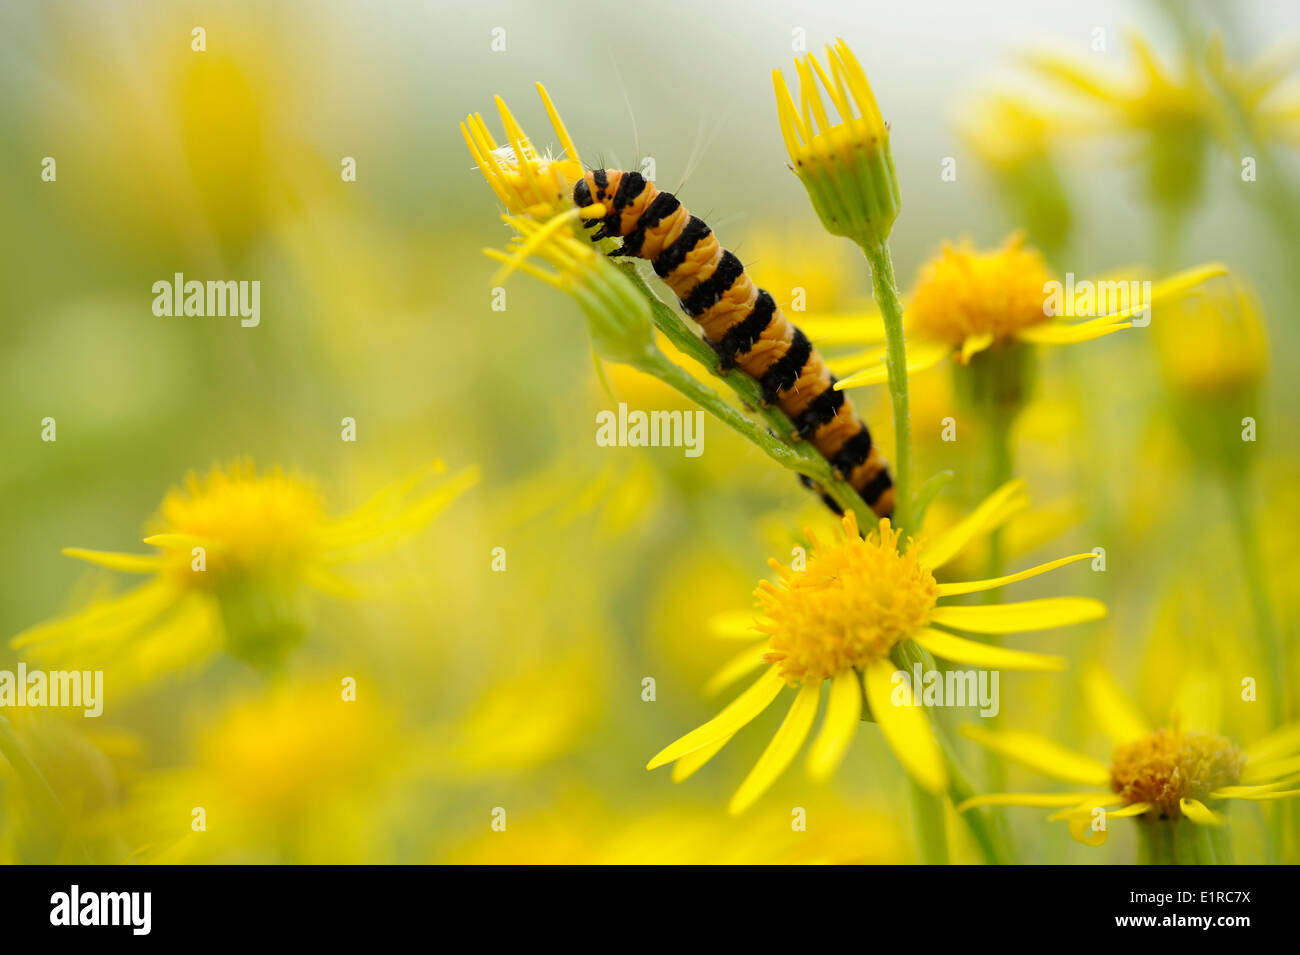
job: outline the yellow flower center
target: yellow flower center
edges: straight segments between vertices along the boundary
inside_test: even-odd
[[[1013,236],[998,250],[985,253],[975,251],[967,245],[956,247],[945,245],[940,255],[923,267],[906,314],[910,328],[920,336],[958,348],[969,339],[990,337],[995,341],[1009,337],[1021,329],[1046,321],[1044,285],[1052,279],[1040,252],[1024,247],[1023,237]]]
[[[205,477],[188,475],[183,488],[172,488],[164,498],[154,534],[176,535],[163,543],[176,557],[176,577],[187,586],[213,587],[232,577],[253,573],[276,578],[295,577],[320,549],[320,533],[325,520],[321,498],[312,482],[274,469],[259,476],[252,462],[241,461],[224,468],[216,467]],[[204,573],[193,573],[194,547],[203,547]]]
[[[538,83],[538,90],[562,150],[558,158],[549,153],[539,155],[531,141],[501,98],[495,99],[506,133],[508,143],[497,145],[481,115],[471,114],[461,126],[462,134],[477,165],[498,197],[510,213],[546,220],[572,207],[572,187],[584,175],[584,169],[575,145],[546,90]]]
[[[1214,791],[1237,782],[1246,758],[1239,748],[1223,737],[1200,733],[1185,733],[1175,727],[1161,729],[1147,737],[1116,746],[1111,765],[1111,788],[1129,804],[1147,802],[1157,807],[1165,816],[1178,817],[1181,798],[1202,800]]]
[[[519,197],[518,207],[511,206],[511,211],[525,214],[544,220],[572,207],[572,186],[583,177],[583,168],[578,162],[554,157],[548,153],[539,156],[528,141],[524,141],[524,154],[518,155],[512,146],[502,146],[493,153],[501,171],[500,175],[512,194]]]
[[[828,547],[815,544],[803,569],[788,569],[772,561],[782,578],[778,585],[764,580],[755,593],[768,620],[759,626],[770,636],[766,660],[779,665],[782,677],[791,685],[814,683],[885,657],[895,645],[909,638],[928,624],[939,591],[932,573],[918,562],[914,547],[903,553],[899,547],[900,532],[891,528],[888,520],[881,520],[877,531],[864,539],[859,536],[856,521],[851,513],[843,518],[844,533]]]

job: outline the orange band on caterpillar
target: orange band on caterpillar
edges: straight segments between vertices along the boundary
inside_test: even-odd
[[[737,257],[723,247],[701,219],[691,215],[673,194],[660,191],[635,171],[598,170],[590,171],[574,187],[574,201],[581,208],[600,202],[609,212],[587,224],[601,227],[593,238],[622,237],[624,245],[610,255],[631,255],[649,260],[657,273],[677,296],[683,310],[698,323],[720,357],[723,370],[738,366],[761,384],[765,402],[778,405],[791,419],[801,437],[806,437],[879,516],[890,516],[894,506],[894,492],[888,468],[844,393],[833,389],[836,380],[802,331],[787,320],[769,293],[755,286]],[[830,508],[841,510],[833,500],[823,495]]]

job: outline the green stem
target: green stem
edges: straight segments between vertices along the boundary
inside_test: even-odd
[[[903,308],[898,290],[890,251],[887,243],[883,242],[878,246],[862,245],[863,251],[871,266],[874,297],[881,312],[886,334],[886,365],[892,404],[895,441],[895,498],[894,525],[915,533],[917,529],[912,526],[910,411],[906,354],[903,324]]]
[[[754,444],[782,466],[812,479],[845,510],[853,510],[868,527],[874,518],[862,498],[845,482],[834,474],[828,462],[809,445],[792,446],[785,443],[661,353],[638,366],[675,389]]]
[[[662,302],[631,263],[624,263],[619,266],[650,304],[654,324],[667,337],[678,350],[691,357],[715,374],[752,409],[777,435],[794,438],[798,434],[789,419],[778,407],[764,404],[760,383],[737,367],[721,373],[718,368],[718,355],[706,341],[702,339],[677,311]]]
[[[1261,662],[1267,671],[1267,682],[1264,689],[1269,699],[1269,710],[1274,726],[1279,726],[1285,721],[1287,710],[1285,695],[1285,663],[1278,638],[1272,606],[1265,581],[1265,569],[1259,547],[1258,527],[1248,491],[1246,473],[1237,472],[1226,476],[1228,496],[1242,557],[1244,575],[1253,609],[1257,647]]]
[[[1214,827],[1199,825],[1186,818],[1173,819],[1165,818],[1148,819],[1144,817],[1137,819],[1139,841],[1138,845],[1137,863],[1141,865],[1205,865],[1226,864],[1231,862],[1231,851],[1227,832]]]
[[[13,731],[10,723],[4,716],[0,716],[0,753],[12,766],[35,810],[37,815],[57,838],[69,840],[69,845],[75,848],[80,857],[77,861],[89,862],[91,857],[83,845],[71,835],[67,814],[53,789],[40,770],[28,756]]]
[[[971,809],[959,814],[971,835],[985,863],[996,865],[1007,864],[1011,861],[996,833],[995,817],[982,809]],[[940,719],[935,718],[930,720],[937,739],[944,754],[949,776],[949,798],[955,807],[975,795],[956,758],[954,746],[946,728]]]
[[[1231,830],[1226,826],[1212,828],[1209,834],[1212,842],[1217,863],[1223,865],[1234,865],[1234,854],[1232,842]]]
[[[946,865],[949,861],[945,813],[946,809],[943,799],[932,794],[913,781],[909,780],[911,791],[913,818],[917,836],[919,855],[922,865]]]
[[[1187,239],[1187,230],[1195,199],[1187,195],[1153,195],[1147,193],[1152,223],[1152,247],[1156,272],[1161,275],[1167,275],[1173,272],[1182,256]],[[1188,155],[1198,149],[1197,144],[1183,141],[1183,149],[1177,150],[1180,162],[1198,167],[1204,159]],[[1158,179],[1170,173],[1170,167],[1156,160],[1163,173],[1155,173]]]
[[[7,759],[24,785],[40,814],[55,828],[63,822],[63,809],[53,790],[41,772],[26,754],[5,717],[0,716],[0,753]]]
[[[988,456],[983,497],[986,498],[1012,478],[1013,460],[1010,435],[1015,416],[1014,412],[999,402],[993,402],[986,408],[985,423]],[[986,577],[992,579],[1001,576],[1005,569],[1005,561],[1003,529],[999,526],[989,534]],[[999,602],[1002,593],[999,588],[983,592],[982,602],[990,604]]]
[[[686,322],[684,318],[657,297],[632,264],[621,264],[621,268],[650,304],[654,323],[679,351],[693,358],[723,381],[767,427],[763,427],[659,352],[639,367],[686,396],[750,441],[783,466],[811,479],[844,510],[854,512],[861,527],[872,527],[876,519],[871,510],[848,482],[834,472],[829,463],[810,443],[798,440],[797,431],[779,406],[765,405],[759,383],[740,369],[719,372],[717,353]]]

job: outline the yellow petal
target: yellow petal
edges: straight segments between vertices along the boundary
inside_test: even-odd
[[[1218,799],[1234,798],[1251,799],[1263,794],[1281,790],[1300,781],[1298,777],[1290,777],[1268,783],[1249,785],[1237,785],[1224,787],[1211,793],[1212,797]]]
[[[821,728],[810,750],[807,765],[808,773],[813,779],[821,781],[832,775],[844,756],[855,734],[861,717],[862,703],[862,689],[856,671],[849,670],[839,674],[833,678],[829,695],[828,704]]]
[[[1101,75],[1087,67],[1056,53],[1032,51],[1023,56],[1029,66],[1048,77],[1105,104],[1121,105],[1126,103],[1128,96],[1126,91],[1113,85]]]
[[[1246,765],[1241,774],[1241,782],[1248,783],[1265,781],[1292,774],[1300,770],[1300,756],[1295,756],[1280,759],[1264,760],[1252,760],[1248,757]]]
[[[1207,667],[1193,664],[1183,673],[1177,687],[1172,707],[1181,727],[1217,734],[1220,725],[1221,705],[1218,675]]]
[[[711,720],[683,736],[662,750],[651,759],[646,768],[650,770],[674,761],[695,750],[732,735],[750,722],[772,702],[785,684],[780,675],[778,668],[772,666],[749,688]]]
[[[970,640],[940,631],[927,628],[914,635],[913,639],[936,656],[953,662],[988,668],[1040,672],[1062,671],[1067,667],[1066,658],[1006,649]]]
[[[893,705],[892,695],[894,691],[893,678],[896,668],[888,659],[881,659],[869,665],[863,675],[867,701],[887,743],[905,769],[920,786],[936,794],[943,792],[947,784],[947,776],[942,754],[933,737],[931,727],[920,705]],[[906,704],[911,704],[911,690],[905,683],[898,686]]]
[[[1225,264],[1215,262],[1201,265],[1185,270],[1154,284],[1151,291],[1151,303],[1157,303],[1169,298],[1177,298],[1190,289],[1211,279],[1227,274],[1229,270]]]
[[[878,383],[888,378],[879,378],[880,370],[884,368],[883,361],[886,353],[884,347],[874,347],[868,350],[826,359],[825,363],[832,373],[838,376],[845,376],[843,380],[848,380],[860,369],[871,373],[862,383]],[[826,347],[820,342],[818,347]]]
[[[1198,800],[1185,798],[1180,800],[1180,809],[1185,816],[1199,825],[1216,826],[1223,826],[1226,820],[1222,815],[1211,810]]]
[[[818,348],[843,345],[878,345],[887,341],[882,318],[878,311],[872,309],[860,312],[830,314],[816,313],[805,313],[799,316],[799,326]]]
[[[1152,804],[1147,802],[1138,802],[1122,808],[1113,810],[1108,810],[1106,815],[1110,818],[1125,818],[1140,815],[1151,809]]]
[[[996,578],[969,582],[945,583],[939,585],[939,596],[952,596],[980,592],[997,588],[1042,574],[1077,561],[1095,558],[1095,554],[1089,552],[1066,557],[1039,565],[1019,572]]]
[[[1109,794],[1101,793],[998,793],[974,796],[964,801],[955,808],[959,812],[982,806],[1016,806],[1046,808],[1077,806],[1082,800],[1092,797],[1104,798]]]
[[[1050,822],[1066,820],[1076,813],[1085,812],[1090,815],[1096,808],[1106,808],[1109,816],[1122,810],[1109,810],[1113,806],[1120,806],[1123,802],[1123,798],[1116,793],[1099,793],[1089,795],[1081,802],[1075,799],[1075,805],[1052,814],[1047,817]],[[1149,808],[1149,804],[1142,803],[1143,811]],[[1129,816],[1133,813],[1124,813]]]
[[[933,539],[923,541],[919,552],[920,558],[926,567],[933,569],[939,568],[957,555],[976,537],[988,533],[1003,523],[1013,514],[1027,506],[1028,501],[1025,491],[1026,483],[1022,480],[1016,480],[1007,483],[992,493],[968,516]]]
[[[727,736],[687,754],[676,761],[673,765],[671,777],[674,782],[681,782],[688,778],[715,756],[733,737]]]
[[[919,339],[914,342],[909,341],[907,360],[907,371],[909,375],[935,367],[945,359],[951,350],[950,346],[940,343]],[[882,349],[877,360],[873,360],[869,366],[838,381],[834,386],[838,390],[883,383],[888,380],[888,371],[884,362],[884,353]]]
[[[756,669],[763,664],[768,645],[766,641],[760,641],[735,655],[709,678],[702,690],[704,697],[712,697],[737,680]]]
[[[755,614],[752,610],[719,612],[710,617],[707,624],[710,635],[719,639],[734,640],[757,640],[762,634],[755,626]]]
[[[1091,716],[1100,726],[1103,732],[1115,743],[1131,742],[1151,734],[1152,728],[1135,705],[1114,682],[1104,668],[1095,663],[1090,663],[1083,673],[1083,690]]]
[[[1118,321],[1113,315],[1082,322],[1070,323],[1057,321],[1047,322],[1021,329],[1014,334],[1018,340],[1041,345],[1060,345],[1075,344],[1096,339],[1132,327],[1132,323]]]
[[[582,162],[576,147],[548,92],[542,83],[538,82],[536,85],[543,102],[545,109],[559,140],[561,146],[564,150],[566,158],[575,162]]]
[[[1300,750],[1300,723],[1292,723],[1272,732],[1246,748],[1246,754],[1249,760],[1260,761],[1290,755]]]
[[[190,550],[196,546],[209,546],[214,542],[210,539],[189,534],[173,533],[159,533],[142,539],[144,544],[164,549],[181,550]]]
[[[859,387],[882,384],[888,380],[888,372],[882,357],[878,362],[868,367],[840,378],[834,385],[835,390],[844,390]]]
[[[1095,818],[1094,814],[1095,806],[1087,806],[1065,817],[1067,822],[1071,837],[1077,842],[1092,847],[1098,847],[1104,844],[1108,838],[1108,828],[1103,828],[1099,830],[1093,828]]]
[[[1106,606],[1096,599],[1077,597],[1057,597],[1006,604],[982,606],[941,606],[933,609],[932,618],[934,622],[969,632],[989,634],[1015,633],[1047,629],[1098,620],[1106,615]]]
[[[1107,766],[1088,756],[1067,749],[1042,736],[1030,732],[1010,730],[994,732],[972,724],[964,724],[959,728],[962,735],[1020,764],[1057,779],[1091,785],[1103,786],[1109,784],[1110,772]]]
[[[751,806],[775,781],[791,762],[807,737],[817,710],[821,684],[809,684],[801,688],[780,727],[752,770],[737,790],[728,807],[730,813],[739,814]]]
[[[1253,801],[1267,801],[1293,798],[1300,795],[1300,789],[1294,789],[1290,790],[1280,790],[1250,795],[1240,795],[1228,797]]]
[[[165,576],[145,583],[123,594],[95,602],[82,609],[24,630],[10,640],[9,646],[16,650],[42,644],[56,645],[64,643],[106,645],[111,646],[119,639],[149,627],[151,623],[177,603],[178,595],[175,587]]]
[[[164,558],[158,555],[140,555],[112,552],[107,552],[77,548],[63,548],[62,554],[100,566],[123,572],[148,574],[157,573],[164,565]]]
[[[964,365],[969,363],[970,358],[976,354],[985,350],[991,346],[994,340],[994,335],[990,332],[968,336],[961,344],[959,359],[960,363]]]

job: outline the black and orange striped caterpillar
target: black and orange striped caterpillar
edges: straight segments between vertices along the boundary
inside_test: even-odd
[[[676,295],[683,310],[698,324],[718,355],[722,371],[737,366],[759,382],[766,405],[777,404],[791,420],[800,438],[808,438],[829,463],[848,481],[878,517],[890,516],[894,506],[894,492],[888,467],[843,391],[833,389],[835,379],[805,334],[786,319],[770,294],[754,285],[737,256],[722,247],[707,224],[689,212],[673,194],[659,190],[636,171],[591,170],[574,187],[573,201],[582,209],[599,202],[607,211],[604,216],[587,220],[588,228],[600,227],[592,239],[622,237],[623,245],[609,254],[645,258]],[[841,510],[828,495],[822,498],[835,511]]]

